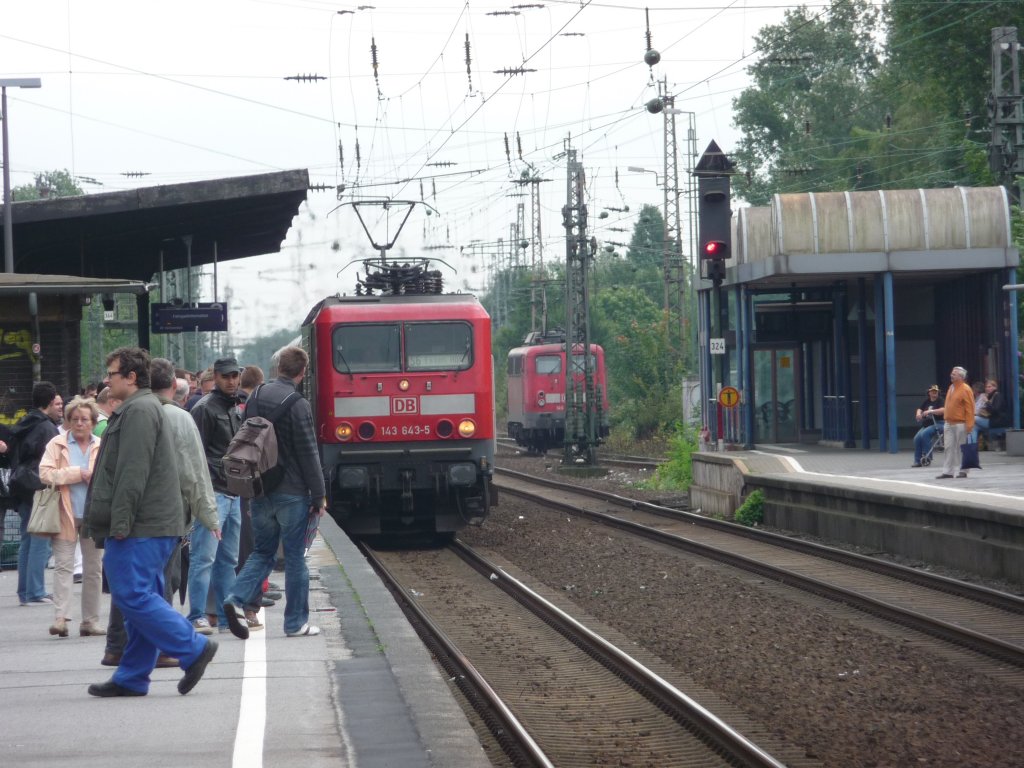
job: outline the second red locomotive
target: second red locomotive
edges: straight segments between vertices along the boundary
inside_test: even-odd
[[[466,525],[483,521],[496,499],[492,484],[495,431],[490,317],[473,295],[405,292],[408,285],[399,278],[402,290],[385,294],[326,298],[312,309],[302,327],[303,345],[310,354],[309,391],[327,484],[330,513],[345,530],[355,535],[420,533],[449,535]],[[408,265],[389,267],[392,277],[411,274]]]
[[[530,333],[524,341],[524,345],[510,350],[507,359],[508,404],[507,435],[532,453],[544,453],[549,449],[563,444],[565,433],[566,356],[564,332],[556,331],[545,335]],[[604,350],[598,344],[590,344],[590,368],[593,374],[597,415],[598,439],[609,435],[609,406],[604,356]],[[582,344],[576,344],[573,352],[572,374],[578,383],[583,377]]]

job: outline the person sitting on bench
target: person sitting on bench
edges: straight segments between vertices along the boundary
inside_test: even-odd
[[[992,378],[985,381],[985,395],[987,400],[986,404],[975,417],[975,424],[972,434],[972,440],[977,441],[980,432],[988,433],[991,429],[1005,429],[1009,424],[1009,417],[1004,398],[998,390],[998,382]]]

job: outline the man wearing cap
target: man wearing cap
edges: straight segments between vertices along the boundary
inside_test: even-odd
[[[915,453],[912,468],[918,468],[922,466],[922,458],[927,451],[937,433],[941,434],[943,429],[943,415],[942,404],[939,399],[940,389],[937,384],[933,384],[928,390],[926,398],[917,410],[915,416],[916,420],[921,426],[914,438],[914,447]]]
[[[189,611],[188,618],[198,633],[209,634],[213,632],[206,614],[208,595],[212,586],[218,608],[219,627],[227,627],[222,605],[234,586],[239,546],[241,521],[240,498],[227,493],[221,459],[242,422],[238,392],[242,368],[234,357],[217,359],[213,366],[214,389],[197,402],[190,412],[199,430],[214,490],[221,537],[220,541],[205,527],[194,524],[191,531],[188,581]]]

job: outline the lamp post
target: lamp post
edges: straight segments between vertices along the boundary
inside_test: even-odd
[[[2,113],[2,150],[3,172],[4,224],[4,244],[5,272],[14,273],[13,236],[11,202],[8,126],[7,87],[30,88],[41,88],[41,78],[12,78],[10,79],[0,79],[0,113]]]
[[[632,166],[628,166],[627,170],[632,173],[650,173],[655,175],[656,179],[656,186],[661,187],[661,181],[659,175],[656,171],[640,167]]]

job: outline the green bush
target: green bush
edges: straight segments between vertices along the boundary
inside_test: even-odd
[[[746,499],[743,503],[736,511],[734,518],[737,523],[748,526],[755,526],[763,523],[765,498],[764,493],[760,490],[754,490]]]
[[[694,428],[682,425],[676,425],[675,433],[670,439],[670,445],[667,461],[658,468],[649,482],[645,487],[656,490],[687,490],[692,482],[692,453],[699,451],[698,434]]]

